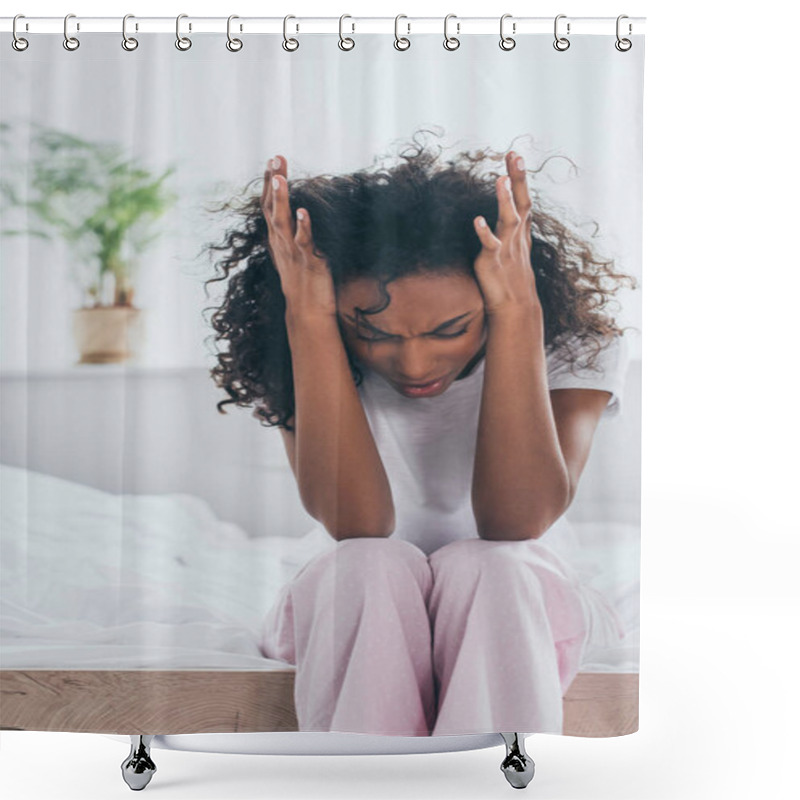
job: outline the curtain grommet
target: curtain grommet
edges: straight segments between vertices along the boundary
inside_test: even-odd
[[[227,22],[227,35],[226,48],[231,52],[239,52],[243,47],[243,43],[241,39],[232,37],[231,32],[231,21],[240,17],[237,15],[229,15]],[[241,25],[240,30],[241,32]]]
[[[188,17],[188,14],[182,13],[177,16],[176,21],[176,40],[175,44],[176,48],[182,51],[185,51],[191,48],[192,44],[192,40],[186,36],[182,36],[180,32],[180,19]],[[191,23],[189,23],[189,30],[191,33]]]
[[[630,39],[620,37],[620,21],[623,19],[629,19],[628,15],[618,15],[616,22],[616,35],[615,48],[621,52],[626,52],[630,50],[632,46],[632,43]],[[628,26],[628,34],[632,34],[632,25],[629,21]]]
[[[460,22],[456,22],[456,36],[448,36],[448,22],[450,18],[457,18],[456,14],[447,14],[444,20],[444,36],[443,47],[449,51],[456,51],[460,46],[460,41],[457,37],[460,33]]]
[[[398,29],[400,18],[407,18],[406,14],[400,14],[395,17],[395,24],[394,37],[395,35],[394,47],[399,51],[404,51],[409,49],[411,45],[410,39],[406,37],[400,37]],[[410,35],[410,23],[407,22],[407,35]]]
[[[516,45],[516,40],[511,36],[504,36],[504,22],[506,18],[512,17],[512,14],[507,13],[502,15],[500,22],[500,39],[499,46],[502,50],[507,51],[513,50]],[[516,26],[515,22],[512,22],[512,34],[516,34]]]
[[[569,49],[571,43],[569,39],[564,36],[559,36],[558,27],[559,19],[565,18],[568,16],[564,14],[560,14],[555,17],[554,24],[554,33],[555,39],[553,45],[556,50],[563,52]],[[567,21],[566,31],[568,36],[570,33],[570,23]]]
[[[28,40],[23,37],[20,37],[17,32],[17,20],[21,18],[26,18],[21,14],[14,15],[12,26],[12,45],[13,49],[19,52],[26,50],[29,45]]]
[[[287,15],[284,17],[283,28],[283,39],[282,46],[285,51],[290,52],[296,51],[299,47],[299,39],[287,37],[287,21],[290,19],[296,19],[295,15]],[[299,24],[296,24],[296,31],[299,31]]]
[[[122,40],[121,45],[123,49],[129,52],[137,49],[139,43],[137,39],[133,37],[129,37],[126,30],[127,20],[135,16],[131,14],[127,14],[123,17],[122,26]],[[138,30],[138,23],[135,28]]]
[[[346,18],[352,18],[352,16],[348,14],[342,14],[339,19],[339,38],[338,45],[341,50],[348,51],[354,49],[355,45],[354,39],[350,37],[344,37],[342,29],[343,21]],[[355,23],[352,23],[352,28],[351,32],[355,33]]]
[[[68,30],[67,30],[69,18],[73,18],[77,16],[72,13],[65,15],[64,22],[64,37],[63,46],[67,51],[76,51],[80,45],[80,42],[78,38],[68,35]],[[76,29],[79,30],[79,23]]]

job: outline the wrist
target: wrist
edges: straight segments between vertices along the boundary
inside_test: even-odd
[[[513,343],[522,340],[541,343],[543,348],[545,337],[544,319],[541,306],[528,304],[509,306],[497,310],[489,315],[487,323],[489,337],[496,340],[501,340]]]
[[[543,322],[543,311],[540,302],[526,302],[522,303],[507,303],[492,310],[487,310],[486,314],[490,322],[503,321],[507,320],[514,321],[519,321],[532,320],[536,322]]]
[[[300,322],[313,322],[317,321],[328,322],[332,321],[337,323],[337,312],[335,307],[319,305],[304,301],[291,300],[288,296],[286,299],[285,319],[288,325]]]

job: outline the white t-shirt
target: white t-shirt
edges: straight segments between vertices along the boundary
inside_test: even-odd
[[[468,376],[452,383],[439,396],[410,398],[399,393],[378,373],[363,366],[364,378],[358,390],[391,487],[395,510],[396,526],[393,537],[410,541],[428,554],[451,541],[478,536],[471,505],[471,489],[485,362],[484,357]],[[594,363],[598,370],[582,367],[582,358],[573,368],[576,374],[572,373],[563,348],[547,348],[547,375],[549,388],[579,388],[600,389],[612,392],[602,417],[618,416],[622,407],[622,392],[629,359],[628,348],[624,337],[617,336],[598,355]],[[555,542],[554,525],[540,539]]]
[[[479,537],[471,506],[471,485],[485,363],[483,359],[466,378],[453,382],[440,396],[412,398],[399,394],[381,375],[362,366],[364,377],[358,391],[391,486],[397,524],[391,536],[411,542],[428,555],[453,540]],[[604,648],[617,646],[625,631],[622,619],[602,593],[591,585],[592,570],[584,574],[580,565],[580,543],[569,521],[563,515],[537,540],[562,559],[565,571],[577,573],[590,631],[584,661],[592,664],[596,654],[589,647],[601,648],[600,661]],[[547,353],[548,388],[593,388],[612,392],[603,416],[617,416],[622,409],[622,392],[629,359],[627,343],[619,336],[598,355],[595,363],[601,372],[574,366],[576,374],[571,373],[563,352],[552,349]],[[336,542],[319,522],[299,540],[295,571],[317,555],[335,548]]]

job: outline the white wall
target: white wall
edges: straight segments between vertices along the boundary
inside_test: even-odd
[[[440,126],[450,154],[469,147],[516,148],[533,168],[550,156],[566,156],[578,166],[576,174],[565,158],[553,158],[531,186],[591,235],[594,219],[601,225],[596,242],[602,254],[616,259],[619,268],[641,279],[641,128],[635,124],[641,70],[615,68],[603,36],[584,35],[576,40],[568,54],[555,52],[549,37],[534,37],[499,58],[495,36],[472,36],[455,54],[445,51],[437,34],[414,40],[413,54],[397,52],[384,34],[362,34],[354,51],[342,54],[328,36],[304,37],[301,54],[284,54],[276,36],[250,37],[241,53],[229,54],[218,37],[197,36],[190,51],[178,52],[173,33],[142,34],[138,51],[123,51],[117,33],[86,34],[78,52],[67,53],[58,34],[35,39],[27,52],[3,54],[0,100],[2,120],[14,124],[31,120],[95,141],[115,141],[154,175],[176,165],[171,188],[181,196],[178,205],[162,220],[161,237],[141,259],[136,274],[136,304],[148,311],[148,332],[141,356],[142,365],[164,367],[209,365],[207,307],[216,304],[220,284],[211,284],[212,300],[205,298],[202,284],[214,271],[199,249],[208,241],[217,241],[227,222],[205,212],[206,204],[225,199],[253,178],[261,179],[268,159],[276,152],[288,157],[290,177],[360,169],[423,126]],[[0,237],[3,312],[0,333],[0,365],[4,369],[55,369],[74,362],[76,351],[70,335],[72,310],[82,300],[69,278],[80,267],[65,246],[33,239]],[[641,291],[622,293],[621,322],[641,328]],[[29,149],[27,128],[18,130],[15,152],[23,161]],[[7,213],[3,226],[25,225],[21,213]],[[519,86],[519,72],[526,74],[525,91],[511,96],[506,87]],[[14,174],[14,164],[5,158],[0,168],[5,178]],[[644,57],[638,48],[625,58],[634,65]],[[632,337],[634,356],[641,354],[639,339]]]
[[[249,409],[227,406],[225,415],[219,414],[214,404],[221,399],[203,368],[162,369],[132,368],[113,365],[97,369],[89,366],[29,375],[0,375],[0,441],[2,462],[52,475],[117,494],[189,493],[206,502],[220,519],[238,524],[251,536],[298,536],[317,524],[303,509],[280,435],[275,428],[261,427]],[[633,361],[628,372],[623,414],[600,424],[578,493],[568,514],[574,520],[611,520],[638,524],[640,489],[641,361]]]

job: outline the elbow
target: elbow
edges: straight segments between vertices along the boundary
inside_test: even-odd
[[[538,539],[564,514],[574,498],[574,487],[566,472],[564,479],[550,494],[550,501],[546,508],[538,507],[529,511],[522,519],[501,515],[484,515],[476,513],[473,506],[473,511],[479,536],[484,539],[497,541],[508,540]]]
[[[571,504],[575,494],[575,487],[567,471],[565,469],[565,476],[560,485],[560,491],[553,496],[559,499],[553,506],[549,513],[538,520],[534,528],[535,532],[533,538],[540,538],[559,519],[563,516]]]
[[[349,519],[345,518],[338,518],[330,521],[323,519],[319,520],[323,524],[330,535],[337,541],[354,538],[388,538],[395,531],[395,515],[393,507],[388,513],[375,520],[360,518]]]
[[[477,526],[478,536],[482,539],[490,541],[518,541],[534,539],[539,539],[549,528],[552,522],[547,523],[543,523],[532,520],[526,524],[519,526],[491,524],[490,525],[484,524]]]
[[[561,509],[556,519],[563,515],[571,505],[577,489],[577,484],[573,480],[570,474],[566,472],[562,487],[562,498]]]
[[[551,493],[551,497],[553,502],[543,533],[563,515],[570,506],[575,495],[577,486],[568,468],[565,463],[560,473],[560,477]]]
[[[546,519],[539,515],[529,514],[522,520],[518,520],[494,518],[481,518],[475,517],[478,536],[483,539],[491,541],[515,541],[540,538],[550,526],[554,520],[550,518]]]
[[[324,526],[328,533],[337,541],[346,538],[375,537],[389,537],[396,527],[396,516],[393,502],[389,502],[388,506],[375,503],[372,509],[362,500],[358,502],[348,501],[337,498],[323,497],[310,491],[305,491],[301,485],[300,496],[303,507],[308,514]]]

